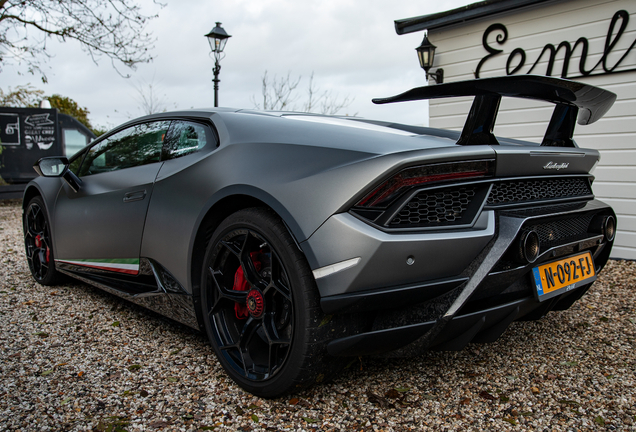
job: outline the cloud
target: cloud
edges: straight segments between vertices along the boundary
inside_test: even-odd
[[[108,59],[101,59],[96,66],[75,42],[61,43],[51,39],[48,44],[54,56],[50,61],[49,83],[40,85],[37,77],[18,75],[15,68],[5,67],[1,73],[3,89],[29,82],[51,94],[56,93],[70,97],[90,110],[92,123],[104,126],[113,126],[127,120],[127,114],[138,115],[135,91],[135,83],[154,80],[165,93],[169,108],[213,107],[212,69],[214,62],[209,56],[209,47],[205,36],[218,20],[232,37],[226,45],[226,57],[221,61],[220,105],[240,108],[253,108],[252,98],[260,96],[261,77],[266,69],[271,76],[291,74],[304,77],[299,88],[305,89],[312,71],[316,86],[342,95],[356,98],[346,111],[364,117],[418,124],[427,123],[428,107],[426,102],[374,106],[370,98],[389,96],[425,84],[425,74],[419,67],[414,49],[421,41],[422,33],[399,36],[395,33],[393,20],[436,12],[469,4],[467,0],[450,0],[434,2],[388,2],[384,0],[325,0],[318,2],[283,0],[237,0],[231,1],[183,0],[169,2],[165,8],[158,10],[159,17],[151,22],[150,29],[156,37],[155,60],[149,64],[140,65],[136,71],[121,70],[132,75],[131,79],[124,79],[112,68]],[[145,1],[147,13],[158,12],[152,2]]]

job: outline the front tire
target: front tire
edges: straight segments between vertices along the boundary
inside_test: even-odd
[[[56,270],[55,266],[52,241],[51,237],[50,224],[46,212],[44,203],[41,197],[37,196],[30,200],[24,211],[23,218],[23,223],[25,246],[25,250],[29,268],[34,279],[42,285],[51,286],[58,284],[62,278],[60,273]]]
[[[325,317],[319,305],[319,296],[308,263],[279,217],[267,209],[252,208],[239,211],[223,221],[213,234],[205,255],[202,279],[202,310],[206,332],[221,364],[232,379],[245,390],[262,397],[277,397],[294,389],[325,380],[338,367],[329,367],[340,361],[327,356],[325,348],[332,326],[325,324]]]

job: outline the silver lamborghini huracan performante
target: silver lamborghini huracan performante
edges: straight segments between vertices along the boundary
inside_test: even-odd
[[[41,176],[29,184],[24,195],[24,226],[26,254],[33,277],[42,285],[54,285],[69,275],[170,317],[207,334],[222,366],[236,383],[256,396],[273,397],[332,377],[351,356],[380,355],[412,356],[429,349],[457,350],[472,342],[494,342],[514,320],[537,320],[550,311],[567,309],[589,289],[608,259],[616,231],[616,218],[612,208],[594,198],[591,171],[599,160],[599,151],[579,148],[572,139],[575,123],[590,124],[606,114],[617,95],[588,85],[550,77],[522,76],[474,80],[416,88],[397,96],[373,101],[378,104],[451,97],[475,96],[462,132],[351,118],[298,113],[221,109],[192,110],[158,114],[127,122],[87,146],[72,157],[41,158],[34,167]],[[553,102],[554,110],[541,144],[497,137],[492,133],[502,96]]]

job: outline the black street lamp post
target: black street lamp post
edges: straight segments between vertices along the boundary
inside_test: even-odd
[[[420,46],[416,48],[417,53],[420,64],[420,66],[424,69],[426,74],[429,75],[429,71],[433,64],[436,47],[429,41],[427,37],[427,33],[425,33],[423,40]],[[438,68],[435,72],[431,72],[430,75],[435,81],[437,84],[441,84],[443,81],[443,68]]]
[[[218,95],[219,83],[220,81],[218,77],[221,69],[220,61],[223,57],[221,55],[227,42],[227,39],[231,37],[221,26],[221,22],[216,22],[215,26],[209,33],[205,35],[208,40],[211,49],[211,53],[214,55],[215,61],[215,65],[213,69],[214,77],[213,81],[214,83],[214,106],[218,108]]]

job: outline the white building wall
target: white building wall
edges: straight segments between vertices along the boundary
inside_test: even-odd
[[[486,60],[480,71],[480,78],[506,75],[506,62],[515,48],[524,49],[526,56],[525,64],[516,74],[526,73],[535,62],[546,44],[552,44],[556,47],[564,40],[573,45],[581,36],[589,40],[589,50],[585,66],[589,70],[602,58],[612,17],[618,10],[626,10],[630,16],[627,25],[608,55],[606,63],[609,69],[625,56],[613,74],[581,77],[578,69],[581,56],[581,47],[576,48],[571,58],[567,77],[615,92],[619,97],[611,110],[598,122],[587,126],[576,125],[574,138],[579,146],[598,149],[601,154],[601,161],[595,170],[594,192],[598,198],[613,206],[618,216],[618,231],[612,254],[614,258],[636,259],[636,0],[572,0],[545,3],[465,24],[429,31],[429,38],[437,47],[434,67],[443,67],[445,82],[473,79],[480,60],[489,53],[482,45],[482,37],[490,24],[501,23],[507,28],[508,38],[501,45],[496,39],[501,31],[491,32],[488,38],[488,46],[504,51]],[[541,141],[553,109],[552,104],[516,99],[503,98],[494,134],[504,137]],[[473,98],[430,100],[430,126],[461,131]],[[561,77],[564,55],[562,50],[556,54],[552,76]],[[546,75],[548,55],[544,54],[532,73]],[[616,41],[622,19],[616,22],[610,42]],[[517,65],[520,58],[519,53],[510,61],[511,68]],[[590,75],[604,73],[601,63]]]

